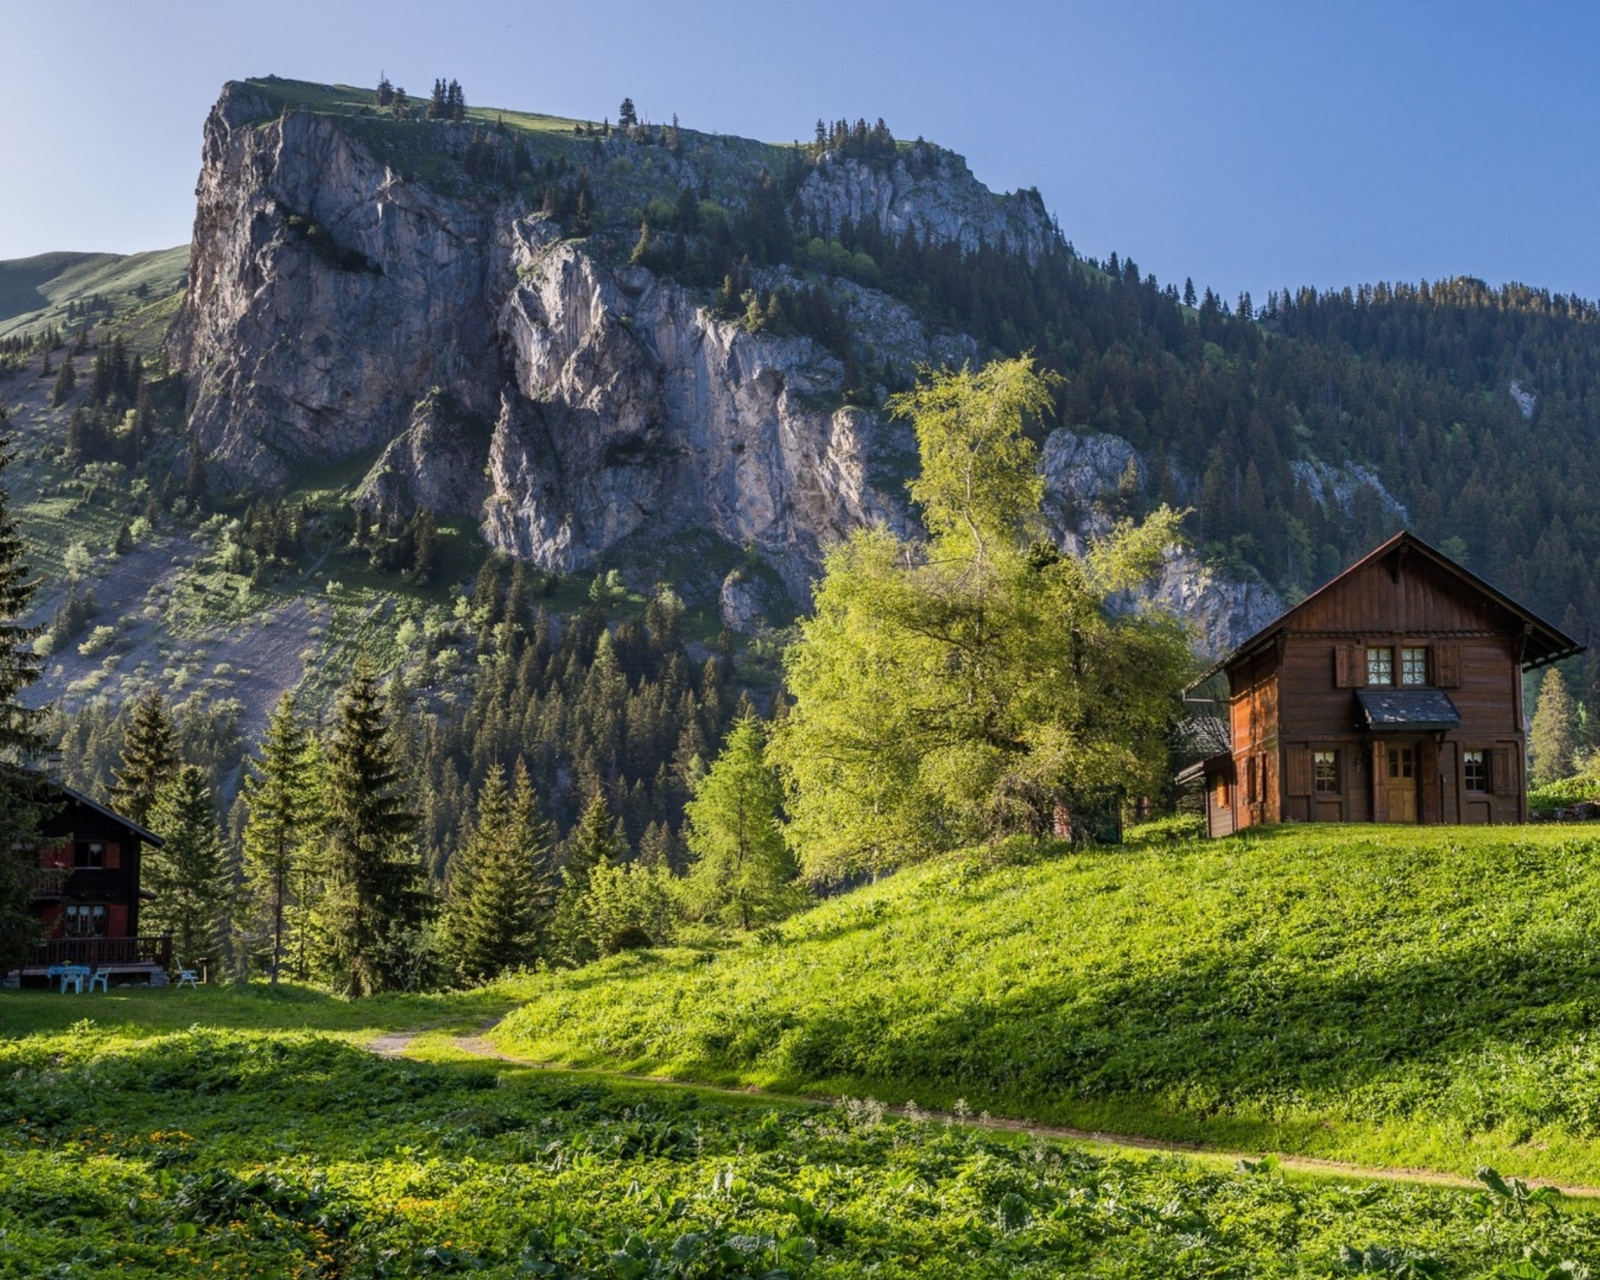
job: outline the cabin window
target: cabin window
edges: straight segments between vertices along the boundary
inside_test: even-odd
[[[1486,754],[1483,750],[1470,750],[1463,752],[1464,775],[1465,789],[1470,792],[1488,793],[1489,789],[1489,781]]]
[[[101,842],[81,842],[74,843],[74,866],[81,869],[86,868],[93,869],[104,868],[106,859],[106,845]]]
[[[1428,681],[1428,650],[1424,647],[1406,647],[1401,650],[1401,683],[1405,685],[1426,685]]]
[[[98,937],[106,935],[106,907],[102,905],[75,904],[65,907],[65,932],[68,937]]]
[[[1337,794],[1339,790],[1338,765],[1338,752],[1333,750],[1320,750],[1312,752],[1313,783],[1315,791],[1322,794]]]
[[[1367,678],[1366,683],[1370,686],[1385,686],[1393,684],[1393,649],[1388,647],[1370,648],[1366,649],[1367,665]]]

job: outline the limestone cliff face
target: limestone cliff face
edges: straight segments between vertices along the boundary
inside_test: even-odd
[[[914,148],[886,167],[832,153],[802,182],[798,196],[803,208],[831,233],[837,232],[847,217],[855,226],[872,219],[898,236],[914,230],[925,243],[955,242],[967,251],[1004,244],[1034,260],[1055,237],[1054,228],[1037,191],[995,194],[978,182],[959,155],[926,145]]]
[[[445,386],[467,409],[493,413],[497,402],[496,353],[485,300],[495,211],[465,204],[396,178],[331,118],[301,111],[262,120],[267,108],[245,87],[230,84],[207,120],[187,297],[170,339],[171,354],[190,379],[192,426],[203,450],[239,481],[282,483],[296,464],[340,459],[390,440],[405,427],[413,406],[432,385]]]
[[[298,110],[277,114],[247,85],[229,85],[206,123],[188,292],[168,349],[188,377],[194,437],[223,479],[244,488],[284,483],[297,467],[378,453],[355,501],[401,520],[421,506],[474,521],[490,545],[555,571],[630,563],[630,557],[713,535],[772,567],[795,602],[805,602],[825,545],[870,522],[912,531],[902,480],[913,443],[905,426],[841,403],[843,365],[810,339],[755,332],[713,314],[705,297],[569,239],[521,200],[454,197],[380,163],[349,119]],[[1035,193],[994,196],[950,153],[919,147],[886,168],[831,156],[804,179],[798,200],[825,228],[869,217],[934,240],[1041,251],[1056,233]],[[1143,477],[1125,442],[1056,434],[1044,465],[1063,539],[1093,535],[1108,491]],[[910,309],[881,293],[840,282],[834,299],[879,362],[903,370],[975,357],[970,340],[929,336]],[[1162,592],[1205,623],[1210,649],[1232,642],[1257,610],[1191,560],[1175,561]],[[756,625],[751,590],[727,590],[727,565],[684,564],[741,627]],[[637,175],[645,162],[693,167],[659,153],[613,167]],[[758,274],[768,288],[783,274],[775,267]]]

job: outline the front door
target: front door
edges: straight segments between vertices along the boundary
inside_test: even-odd
[[[1395,823],[1416,823],[1418,791],[1418,750],[1414,744],[1391,744],[1386,746],[1386,793],[1388,820]]]

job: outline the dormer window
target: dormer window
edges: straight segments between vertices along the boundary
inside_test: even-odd
[[[1367,686],[1391,686],[1394,682],[1393,649],[1388,647],[1370,648],[1366,649],[1367,673]]]
[[[1401,649],[1401,684],[1406,685],[1426,685],[1428,681],[1428,650],[1424,647],[1406,647]]]

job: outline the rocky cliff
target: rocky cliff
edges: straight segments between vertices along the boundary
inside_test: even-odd
[[[285,484],[301,466],[377,454],[356,501],[397,520],[420,506],[473,519],[490,545],[553,570],[577,570],[704,531],[772,567],[794,600],[804,601],[824,544],[869,521],[909,527],[902,482],[911,442],[904,427],[842,402],[843,362],[810,338],[755,331],[715,314],[708,298],[607,252],[604,236],[570,240],[524,191],[468,189],[408,172],[372,142],[372,121],[274,103],[260,86],[229,84],[206,123],[188,293],[168,345],[189,380],[193,439],[225,481],[244,488]],[[830,155],[804,178],[794,199],[823,230],[868,217],[928,240],[1000,244],[1034,255],[1056,234],[1035,192],[998,197],[980,185],[957,156],[920,146],[885,166]],[[976,356],[967,339],[930,337],[903,303],[842,280],[833,295],[881,369]],[[663,190],[692,180],[713,191],[711,166],[735,160],[757,173],[761,161],[717,143],[638,157],[618,137],[589,147],[600,201],[610,200],[647,165],[661,167]],[[1165,591],[1205,623],[1207,649],[1230,644],[1253,627],[1261,608],[1179,558]],[[1066,539],[1092,534],[1104,466],[1069,475],[1057,449],[1046,465]],[[750,590],[717,575],[725,610],[748,624]],[[771,289],[786,282],[784,268],[757,269],[757,283]],[[459,153],[464,136],[435,133]]]

